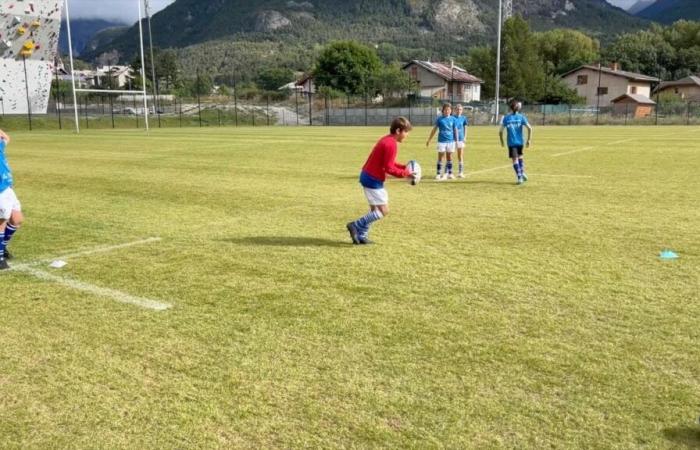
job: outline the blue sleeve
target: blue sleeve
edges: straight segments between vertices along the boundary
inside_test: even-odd
[[[465,127],[468,126],[469,126],[469,121],[467,117],[465,115],[464,119],[464,123]]]
[[[523,118],[523,122],[525,125],[529,125],[529,123],[527,117],[523,115],[522,120]]]
[[[440,118],[438,118],[440,117],[436,118],[435,125],[435,127],[438,127],[439,129],[440,125]]]
[[[6,146],[6,142],[4,140],[0,139],[0,152],[3,152],[5,150]]]

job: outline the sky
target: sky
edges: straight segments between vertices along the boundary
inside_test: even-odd
[[[138,0],[69,0],[69,4],[71,19],[80,18],[98,18],[119,21],[130,24],[138,21]],[[173,0],[149,0],[150,7],[152,13],[159,11],[175,1]]]
[[[637,1],[638,0],[608,0],[608,2],[614,5],[624,9],[627,9],[634,5]]]

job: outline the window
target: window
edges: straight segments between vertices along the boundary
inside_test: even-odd
[[[588,82],[588,75],[579,75],[577,78],[577,85],[586,85]]]
[[[597,95],[599,96],[603,96],[608,94],[608,87],[599,87],[597,91]]]
[[[412,79],[417,81],[418,79],[418,67],[414,66],[412,66],[410,71],[411,77]]]
[[[630,89],[630,93],[633,94],[637,94],[637,87],[635,86],[631,86]]]

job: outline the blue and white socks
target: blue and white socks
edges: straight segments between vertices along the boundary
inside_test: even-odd
[[[452,174],[453,172],[453,162],[450,160],[448,160],[446,164],[446,173],[448,174]]]
[[[367,237],[369,231],[372,224],[380,220],[384,217],[381,211],[375,210],[370,212],[366,215],[354,222],[355,227],[357,228],[360,233],[360,237]]]
[[[438,160],[437,165],[437,173],[436,171],[437,176],[439,176],[443,173],[442,172],[443,165],[441,160]]]
[[[524,159],[520,158],[518,161],[520,176],[523,176],[525,172],[525,166]]]
[[[6,226],[3,239],[3,243],[6,247],[7,246],[13,235],[14,235],[18,228],[13,226],[12,225],[8,223]]]

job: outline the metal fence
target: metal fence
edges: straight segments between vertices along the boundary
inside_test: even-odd
[[[294,93],[290,95],[275,94],[240,98],[236,95],[228,97],[216,96],[193,98],[149,97],[150,128],[269,126],[387,126],[395,116],[405,116],[416,126],[431,126],[439,114],[442,100],[409,96],[399,98],[339,97]],[[523,110],[532,124],[545,126],[564,125],[700,125],[700,103],[689,102],[653,105],[643,108],[632,105],[599,108],[583,105],[565,105],[533,104],[525,105]],[[145,128],[143,102],[139,96],[120,96],[95,94],[78,98],[78,115],[81,129]],[[8,130],[74,130],[74,119],[72,95],[54,96],[47,114],[18,116],[0,115],[0,128]],[[471,125],[494,125],[494,103],[468,103],[463,105]],[[501,114],[506,113],[507,107],[504,103],[500,108]]]

